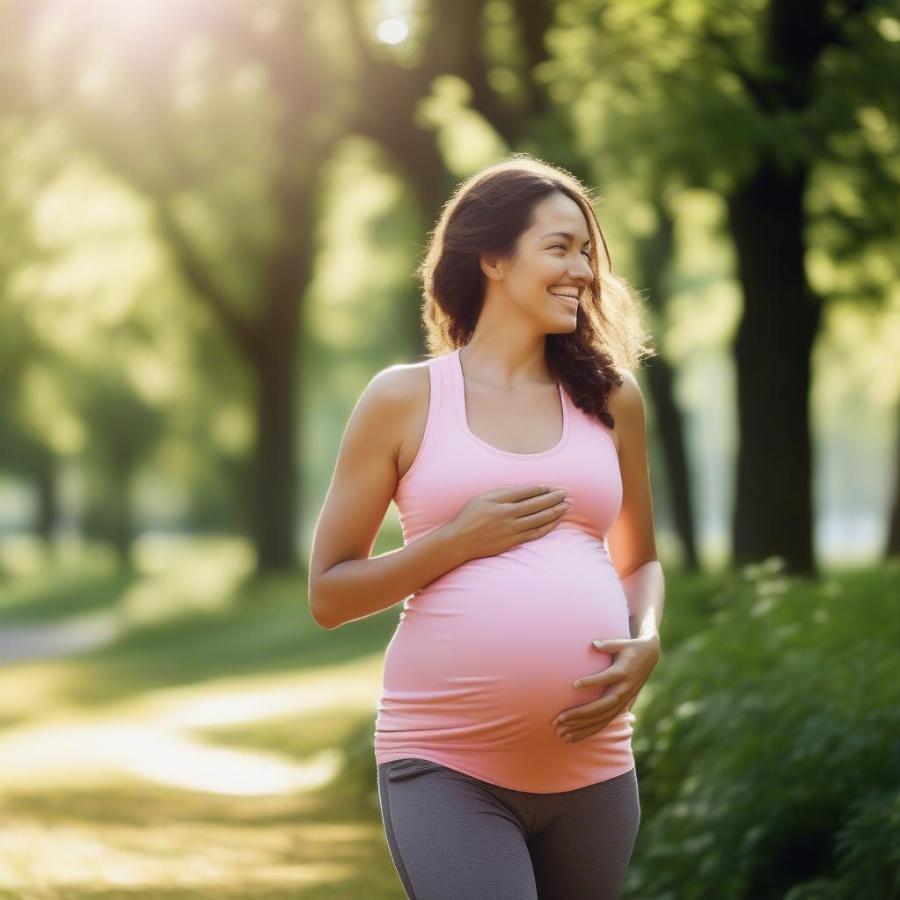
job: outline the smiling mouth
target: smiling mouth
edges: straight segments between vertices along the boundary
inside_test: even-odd
[[[580,300],[576,297],[558,294],[548,291],[549,294],[555,298],[562,301],[572,308],[577,309]]]

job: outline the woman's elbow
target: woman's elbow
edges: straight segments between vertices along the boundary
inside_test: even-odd
[[[333,616],[333,612],[323,595],[322,578],[316,580],[310,579],[308,590],[308,603],[310,614],[315,624],[327,630],[332,630],[340,624]]]

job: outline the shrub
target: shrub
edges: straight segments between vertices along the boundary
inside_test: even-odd
[[[900,625],[895,599],[900,596],[900,570],[896,566],[829,577],[821,581],[785,577],[771,564],[727,575],[720,590],[697,601],[710,626],[668,648],[663,624],[663,654],[657,669],[635,708],[635,748],[641,792],[642,821],[625,895],[643,898],[755,898],[900,898],[900,708],[898,704]],[[665,614],[680,618],[682,611],[674,607]],[[684,613],[701,621],[697,608]]]

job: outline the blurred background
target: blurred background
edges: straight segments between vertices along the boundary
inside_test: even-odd
[[[0,896],[26,898],[402,898],[379,820],[372,741],[383,656],[401,607],[326,632],[311,621],[305,596],[309,548],[345,424],[363,388],[379,369],[425,358],[415,270],[442,205],[460,179],[516,151],[568,168],[594,190],[615,269],[639,291],[659,355],[637,372],[647,403],[657,540],[668,583],[660,662],[633,709],[643,820],[627,882],[627,898],[900,898],[900,706],[897,702],[900,586],[900,7],[888,0],[0,0],[0,816]],[[403,544],[392,505],[372,553]]]

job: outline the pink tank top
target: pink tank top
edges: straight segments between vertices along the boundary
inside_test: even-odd
[[[607,550],[606,535],[621,507],[622,486],[616,448],[606,426],[577,408],[559,383],[564,426],[558,444],[544,452],[518,453],[498,449],[470,432],[467,422],[462,368],[458,350],[428,360],[430,399],[425,432],[414,462],[398,483],[395,497],[406,545],[453,519],[471,498],[499,487],[549,484],[567,488],[575,504],[551,532],[496,555],[466,561],[407,598],[385,655],[383,686],[378,704],[374,742],[376,764],[408,757],[424,758],[501,787],[536,793],[566,792],[623,774],[635,766],[631,743],[633,713],[622,712],[604,730],[571,745],[557,735],[552,723],[559,712],[601,697],[606,687],[572,687],[576,678],[606,670],[614,658],[592,646],[593,639],[630,638],[627,600]]]

